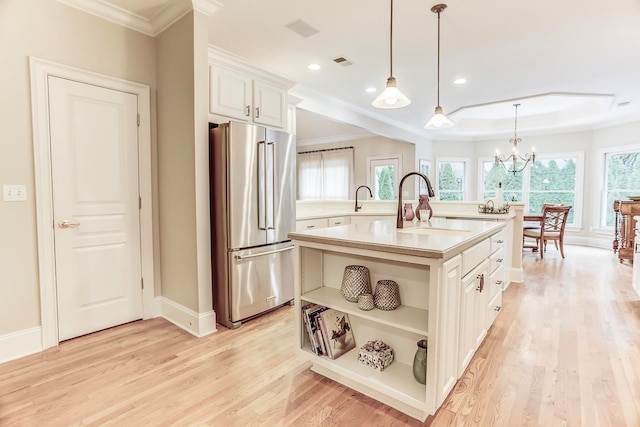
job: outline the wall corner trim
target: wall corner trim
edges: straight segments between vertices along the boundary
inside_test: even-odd
[[[203,313],[197,313],[165,297],[160,297],[160,316],[187,332],[197,337],[202,337],[217,331],[216,326],[216,314],[213,310]]]

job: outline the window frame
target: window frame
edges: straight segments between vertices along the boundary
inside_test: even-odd
[[[394,173],[393,182],[393,200],[398,200],[398,194],[397,193],[399,185],[399,181],[402,175],[403,169],[402,154],[391,154],[393,155],[373,156],[367,157],[367,184],[371,189],[374,195],[372,200],[381,200],[376,198],[378,194],[375,189],[375,185],[374,183],[375,179],[372,175],[373,162],[379,162],[383,163],[388,160],[389,165],[397,167],[397,173]]]
[[[544,161],[558,159],[576,158],[575,198],[575,202],[572,208],[573,214],[573,223],[567,225],[567,230],[574,231],[579,231],[583,228],[584,195],[585,151],[572,151],[570,152],[540,153],[536,153],[536,161]],[[530,171],[531,163],[523,170],[523,184],[522,193],[525,206],[524,211],[525,214],[529,213],[530,183],[531,176]],[[486,157],[478,157],[478,186],[477,191],[481,197],[484,193],[484,162],[495,162],[495,158]]]
[[[596,176],[598,188],[598,197],[594,198],[593,206],[595,214],[594,223],[594,231],[599,234],[604,234],[611,235],[615,227],[605,225],[606,218],[606,214],[605,210],[609,208],[613,209],[613,207],[606,206],[607,196],[606,182],[607,178],[607,156],[612,155],[633,152],[640,152],[640,143],[616,146],[604,147],[596,149]]]
[[[441,163],[463,163],[464,167],[464,174],[462,190],[462,201],[470,200],[470,192],[472,187],[470,170],[471,158],[467,157],[435,157],[435,167],[433,171],[434,177],[434,189],[436,193],[436,200],[443,200],[440,198],[439,177],[439,167]]]

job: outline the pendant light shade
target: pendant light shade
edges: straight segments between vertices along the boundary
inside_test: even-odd
[[[391,8],[390,15],[390,46],[389,53],[390,73],[386,83],[386,87],[383,92],[379,94],[372,103],[373,107],[388,109],[405,107],[412,102],[403,94],[398,89],[396,80],[393,76],[393,59],[392,55],[393,43],[393,0],[390,1]]]
[[[442,108],[440,105],[440,36],[440,13],[448,6],[445,4],[437,4],[431,8],[431,12],[438,14],[437,53],[437,105],[435,108],[435,115],[428,121],[424,127],[427,129],[445,129],[453,126],[455,124],[444,115]]]
[[[400,108],[408,105],[412,102],[408,98],[397,89],[396,79],[390,76],[387,80],[386,87],[382,93],[372,102],[372,105],[378,108],[384,108],[388,109],[393,108]]]

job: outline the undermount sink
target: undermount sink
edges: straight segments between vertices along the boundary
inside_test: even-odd
[[[466,234],[470,232],[470,230],[461,229],[443,228],[436,228],[430,227],[426,228],[418,227],[413,227],[415,228],[410,228],[398,230],[399,233],[420,234],[424,235],[445,236],[460,236]]]

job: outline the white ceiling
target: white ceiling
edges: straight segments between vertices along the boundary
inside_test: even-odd
[[[400,90],[412,100],[411,106],[395,110],[379,110],[370,105],[376,95],[364,91],[368,86],[383,90],[389,71],[389,0],[327,0],[314,2],[298,0],[206,0],[223,5],[210,15],[209,43],[247,60],[250,64],[296,81],[293,93],[338,100],[354,111],[423,136],[478,138],[513,133],[514,103],[520,103],[518,114],[518,131],[537,133],[600,127],[640,119],[640,0],[622,0],[606,3],[599,0],[509,0],[481,1],[447,0],[448,8],[441,14],[441,105],[456,125],[448,130],[428,131],[422,129],[436,106],[436,59],[437,15],[429,10],[435,4],[417,0],[394,0],[393,69]],[[166,5],[184,0],[110,0],[114,4],[151,19]],[[299,18],[319,31],[306,39],[285,26]],[[331,60],[340,56],[347,58],[353,64],[344,68]],[[320,64],[322,70],[311,72],[305,67],[312,62]],[[469,82],[464,85],[453,85],[453,79],[464,76]]]

